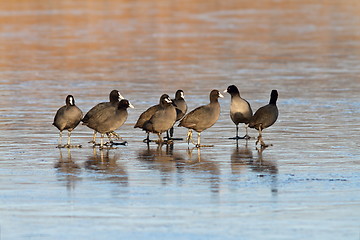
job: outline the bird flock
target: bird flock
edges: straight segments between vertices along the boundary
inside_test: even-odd
[[[161,95],[160,99],[158,104],[150,107],[141,114],[133,128],[139,128],[145,131],[147,136],[143,141],[147,143],[151,142],[149,135],[151,133],[157,134],[158,138],[155,142],[159,144],[170,143],[176,140],[182,140],[182,138],[173,138],[175,122],[179,122],[178,126],[188,128],[186,140],[189,145],[191,141],[197,148],[204,147],[209,147],[213,145],[201,145],[200,138],[202,132],[215,124],[220,116],[220,105],[218,99],[225,97],[217,90],[212,90],[209,95],[209,104],[200,106],[187,113],[188,108],[182,90],[177,90],[173,100],[166,94]],[[120,140],[121,138],[115,131],[123,125],[127,119],[128,115],[127,108],[135,108],[131,103],[122,96],[118,90],[112,90],[109,95],[109,102],[103,102],[96,105],[92,108],[83,116],[83,112],[75,105],[75,98],[71,95],[67,95],[65,102],[67,104],[58,109],[55,115],[53,125],[58,128],[60,132],[58,148],[62,148],[81,147],[81,145],[71,145],[70,140],[71,132],[78,126],[80,122],[94,131],[92,140],[89,142],[101,148],[111,148],[117,144],[113,140]],[[272,90],[271,92],[269,104],[261,107],[254,114],[248,101],[242,98],[238,89],[235,85],[231,85],[224,92],[231,94],[230,113],[230,117],[236,126],[236,136],[229,139],[250,139],[248,132],[248,127],[258,130],[258,136],[255,145],[260,144],[261,148],[265,148],[270,146],[264,143],[262,136],[262,131],[275,123],[278,117],[278,109],[276,104],[278,96],[277,90]],[[243,137],[239,137],[239,123],[244,124],[246,133]],[[68,130],[67,144],[62,144],[62,131]],[[100,144],[96,144],[96,136],[99,132],[101,136]],[[197,143],[192,138],[193,130],[197,132]],[[105,134],[110,141],[104,143]],[[163,139],[162,134],[166,132],[166,140]]]

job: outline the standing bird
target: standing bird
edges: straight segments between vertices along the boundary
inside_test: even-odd
[[[134,124],[134,128],[139,128],[145,130],[147,133],[147,137],[143,141],[148,143],[149,142],[150,142],[149,136],[149,132],[144,129],[143,126],[146,121],[150,120],[157,110],[160,109],[161,102],[165,101],[163,100],[170,97],[166,94],[164,94],[160,97],[159,104],[155,105],[150,107],[141,114],[138,119],[135,125]]]
[[[278,98],[278,94],[277,90],[272,90],[270,99],[269,104],[262,107],[257,110],[252,118],[249,123],[249,127],[257,129],[259,133],[258,138],[256,142],[256,145],[260,142],[262,148],[265,148],[269,146],[265,144],[262,138],[262,130],[271,126],[275,123],[278,117],[278,109],[276,103],[276,102]]]
[[[119,100],[124,99],[123,97],[118,90],[112,90],[109,95],[109,102],[105,102],[99,103],[89,110],[81,121],[83,122],[83,125],[87,125],[90,119],[94,117],[96,118],[98,114],[102,109],[107,108],[113,108],[115,112],[115,110],[118,106]],[[97,131],[94,131],[92,142],[91,140],[90,143],[96,144],[96,135]],[[111,143],[111,140],[110,135],[115,135],[119,140],[119,136],[114,132],[108,133],[108,137]]]
[[[230,116],[232,120],[236,126],[236,136],[229,139],[250,139],[250,137],[248,134],[248,123],[249,123],[253,113],[249,103],[245,100],[246,99],[241,98],[240,93],[238,89],[235,85],[231,85],[223,92],[227,92],[231,95]],[[244,123],[245,125],[246,133],[244,137],[239,137],[238,133],[239,127],[239,123]]]
[[[82,118],[83,114],[81,110],[75,105],[75,101],[73,96],[69,94],[66,98],[66,105],[59,108],[54,118],[54,120],[53,125],[59,129],[60,130],[60,134],[58,148],[68,147],[66,148],[75,147],[81,147],[81,145],[73,146],[70,145],[70,138],[72,130],[79,124]],[[68,130],[68,138],[67,143],[66,145],[62,145],[62,131],[64,130]]]
[[[187,136],[187,143],[189,144],[190,139],[197,148],[201,147],[200,142],[200,136],[201,132],[214,125],[218,119],[220,114],[220,105],[217,99],[224,96],[217,90],[212,90],[210,93],[210,102],[208,105],[204,105],[197,108],[188,113],[184,117],[180,122],[178,126],[182,126],[189,129]],[[197,144],[194,143],[192,139],[192,130],[198,131],[198,137]]]
[[[173,102],[176,108],[177,118],[176,116],[176,121],[178,121],[182,119],[185,115],[187,111],[188,108],[184,98],[184,94],[183,90],[177,90],[175,94],[175,99],[172,99]],[[169,130],[170,134],[170,138],[169,137],[169,133],[167,139],[173,139],[173,135],[174,129],[173,127]],[[182,140],[181,138],[180,140]]]
[[[100,110],[92,117],[88,120],[87,125],[88,127],[101,134],[101,139],[100,148],[103,148],[104,144],[103,142],[104,134],[108,134],[111,133],[123,125],[126,120],[128,116],[127,108],[134,108],[132,104],[126,99],[122,99],[117,105],[116,110],[111,107],[107,107]]]
[[[160,98],[160,103],[157,109],[150,119],[143,123],[142,129],[148,132],[156,133],[158,136],[158,140],[159,144],[163,143],[163,140],[161,134],[164,132],[168,131],[173,126],[176,121],[177,113],[176,114],[176,109],[168,95],[162,95],[161,100]]]

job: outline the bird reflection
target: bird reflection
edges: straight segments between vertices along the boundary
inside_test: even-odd
[[[96,148],[93,148],[93,155],[89,156],[85,164],[86,169],[95,171],[95,172],[104,174],[106,176],[104,179],[112,182],[120,184],[122,186],[128,186],[128,175],[124,167],[118,164],[117,161],[119,158],[115,153],[111,158],[109,155],[110,149],[100,149],[98,153]],[[102,178],[97,178],[100,179]]]
[[[236,146],[236,147],[231,155],[231,166],[232,174],[235,175],[240,175],[240,173],[246,169],[250,161],[251,162],[253,159],[253,154],[251,150],[248,146],[248,140],[246,140],[246,143],[244,147],[239,147],[239,144],[237,139]]]
[[[266,160],[263,159],[263,151],[267,148],[259,148],[261,149],[257,149],[258,155],[257,160],[253,162],[252,163],[250,167],[251,167],[252,171],[259,173],[257,177],[265,177],[269,176],[271,179],[271,191],[273,195],[277,195],[278,190],[277,187],[277,178],[278,170],[277,166],[274,162]]]
[[[166,184],[171,181],[171,172],[174,172],[176,169],[176,162],[184,158],[178,154],[174,154],[174,144],[159,144],[155,149],[151,149],[148,143],[146,149],[138,153],[138,160],[142,162],[146,163],[146,167],[152,170],[156,170],[160,171],[161,175],[161,180],[162,184]],[[165,145],[165,149],[163,149],[163,145]]]
[[[75,187],[75,183],[80,180],[79,174],[81,173],[81,169],[79,165],[74,162],[71,156],[71,152],[70,148],[67,148],[67,156],[63,157],[62,149],[60,147],[59,150],[60,156],[58,161],[54,166],[57,170],[59,174],[59,178],[60,180],[65,182],[68,190],[73,190]]]
[[[199,148],[191,148],[193,149],[188,149],[187,154],[188,152],[188,161],[185,162],[185,166],[188,171],[194,171],[192,172],[203,174],[203,177],[205,181],[209,181],[210,185],[210,188],[211,192],[218,194],[220,190],[220,171],[219,166],[215,163],[211,161],[205,160],[205,159],[201,157],[201,149]],[[196,154],[192,154],[194,149],[196,149]]]

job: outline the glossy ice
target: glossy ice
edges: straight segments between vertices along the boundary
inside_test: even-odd
[[[308,1],[178,1],[11,1],[1,3],[0,18],[0,134],[0,239],[282,239],[358,239],[360,234],[359,222],[360,212],[359,120],[360,98],[359,64],[360,60],[360,6],[356,0],[329,1],[325,4]],[[234,142],[235,128],[229,117],[230,96],[220,99],[222,111],[219,121],[202,134],[202,144],[215,144],[214,148],[192,149],[183,141],[176,141],[174,145],[158,147],[154,142],[148,146],[142,142],[145,133],[132,127],[140,113],[157,102],[162,93],[174,96],[176,89],[183,89],[190,110],[208,102],[208,94],[213,89],[224,90],[230,83],[238,86],[242,96],[250,102],[254,111],[267,103],[272,89],[279,90],[279,118],[275,125],[264,131],[264,141],[274,145],[261,152],[255,149],[255,140]],[[98,102],[106,101],[111,89],[117,89],[137,108],[129,110],[128,121],[117,131],[129,144],[116,149],[99,151],[89,145],[93,131],[82,125],[73,131],[73,143],[84,145],[81,149],[56,149],[58,130],[51,125],[56,110],[63,105],[66,94],[74,95],[78,106],[85,112]],[[186,129],[175,128],[175,137],[186,137]],[[258,133],[251,129],[250,134],[255,137]]]

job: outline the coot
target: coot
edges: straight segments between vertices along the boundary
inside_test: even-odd
[[[193,110],[184,116],[184,117],[180,122],[178,126],[182,126],[189,129],[187,136],[187,142],[192,141],[192,130],[198,131],[198,138],[197,145],[193,142],[197,147],[201,147],[200,142],[200,136],[201,132],[209,128],[215,124],[219,117],[220,113],[220,105],[217,98],[224,96],[217,90],[212,90],[210,93],[210,103],[206,105],[201,106]]]
[[[58,109],[54,118],[53,125],[57,127],[60,131],[59,143],[58,146],[59,148],[66,147],[70,148],[71,147],[81,147],[81,145],[73,146],[70,145],[70,138],[72,130],[79,124],[82,118],[83,114],[81,110],[75,105],[75,101],[73,96],[69,94],[66,98],[66,105]],[[66,145],[62,145],[62,131],[64,130],[68,130],[68,138],[67,143]]]
[[[259,134],[258,138],[256,142],[256,145],[260,142],[262,148],[268,147],[270,145],[265,144],[262,138],[262,130],[271,126],[275,123],[278,117],[278,109],[276,103],[276,102],[278,98],[278,94],[277,90],[272,90],[270,99],[269,104],[266,105],[258,109],[250,121],[249,126],[250,128],[254,128],[258,130]]]
[[[231,85],[223,92],[228,92],[231,96],[230,112],[230,116],[232,120],[236,126],[236,136],[233,138],[229,138],[232,139],[249,139],[250,137],[248,134],[248,124],[252,116],[252,110],[249,103],[244,99],[240,96],[240,93],[238,89],[235,85]],[[244,123],[245,125],[246,133],[244,137],[239,137],[238,133],[239,127],[239,123]]]

